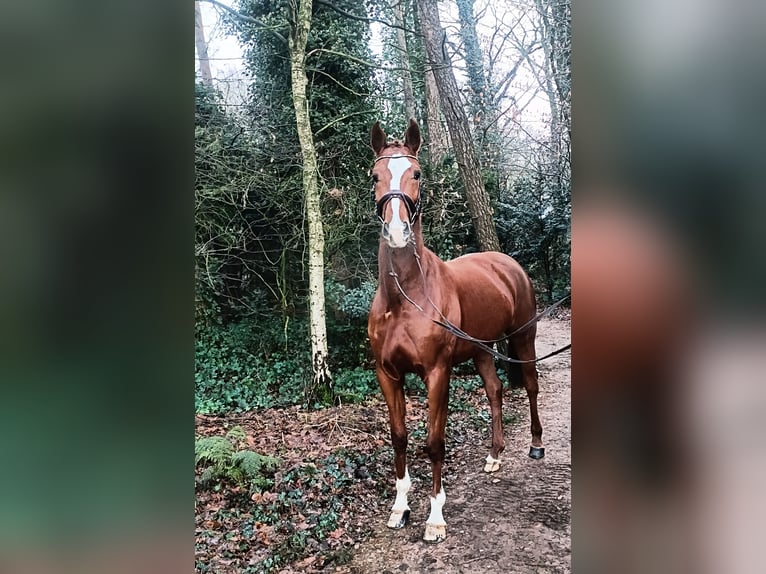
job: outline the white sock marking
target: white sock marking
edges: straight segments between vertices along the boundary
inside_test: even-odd
[[[442,487],[436,497],[430,497],[431,507],[430,515],[427,520],[427,524],[434,525],[447,525],[443,517],[442,509],[446,501],[446,495],[442,485]]]
[[[404,478],[396,480],[396,485],[397,495],[394,504],[392,508],[392,512],[403,512],[409,509],[407,496],[411,486],[411,480],[406,467]]]
[[[489,454],[486,459],[486,463],[483,471],[488,473],[497,471],[500,467],[501,461],[499,458],[495,459]]]

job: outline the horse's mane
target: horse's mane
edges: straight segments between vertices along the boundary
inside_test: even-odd
[[[393,141],[387,142],[383,149],[386,149],[394,147],[404,147],[404,143],[397,139],[394,139]]]

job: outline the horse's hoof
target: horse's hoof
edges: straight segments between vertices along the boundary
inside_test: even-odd
[[[392,512],[388,521],[387,526],[393,529],[400,529],[404,527],[408,522],[410,515],[410,510],[408,509],[401,512]]]
[[[495,472],[499,470],[501,461],[492,457],[491,455],[487,455],[485,466],[484,468],[484,472],[489,473]]]
[[[425,533],[424,534],[423,539],[425,542],[435,544],[443,541],[446,537],[446,524],[438,525],[434,525],[426,523]]]
[[[537,447],[531,446],[530,449],[529,453],[529,457],[535,459],[540,459],[544,457],[545,451],[544,447]]]

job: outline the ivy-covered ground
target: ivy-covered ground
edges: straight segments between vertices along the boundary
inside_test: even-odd
[[[569,572],[569,357],[565,353],[540,365],[540,408],[548,451],[543,461],[528,460],[528,405],[524,391],[508,391],[504,407],[507,446],[501,471],[487,476],[481,470],[489,445],[489,409],[477,377],[453,377],[447,433],[447,455],[444,480],[447,500],[448,539],[434,547],[419,541],[427,514],[430,466],[423,452],[427,406],[421,389],[413,385],[408,397],[407,421],[410,432],[409,468],[413,483],[410,502],[413,512],[411,524],[399,532],[384,528],[395,493],[386,406],[381,398],[310,412],[294,407],[225,416],[197,416],[196,527],[196,571],[201,573],[442,571],[453,572]],[[569,341],[569,321],[547,319],[540,324],[537,353],[545,353]]]

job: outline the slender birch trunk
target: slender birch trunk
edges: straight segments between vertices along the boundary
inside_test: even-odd
[[[212,76],[207,48],[207,44],[204,33],[204,30],[199,2],[195,2],[195,44],[197,51],[198,58],[200,66],[200,72],[203,83],[208,87],[212,87]]]
[[[294,21],[289,40],[289,47],[291,63],[292,93],[303,163],[303,183],[305,195],[309,235],[308,261],[309,273],[310,336],[312,356],[313,383],[309,394],[331,396],[332,390],[332,379],[328,364],[328,356],[325,314],[324,279],[324,237],[321,215],[316,156],[310,122],[307,98],[307,79],[305,67],[306,46],[311,24],[312,0],[298,0]]]

